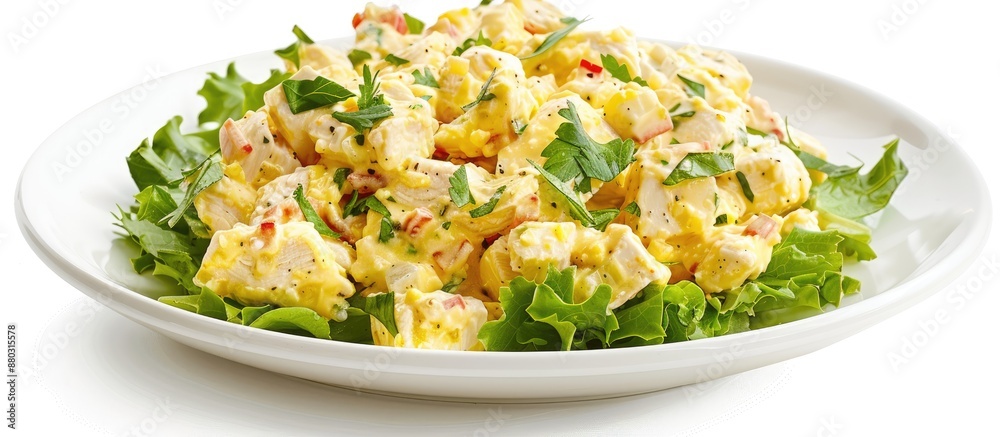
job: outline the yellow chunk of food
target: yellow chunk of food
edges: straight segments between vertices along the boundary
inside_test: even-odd
[[[201,192],[195,197],[194,204],[199,217],[209,228],[212,233],[229,229],[239,223],[247,223],[253,210],[256,197],[256,193],[245,180],[242,168],[238,163],[232,163],[225,166],[222,179]]]
[[[443,291],[423,292],[416,289],[411,289],[394,295],[394,304],[395,323],[398,333],[394,336],[375,317],[371,318],[373,338],[375,345],[423,349],[452,350],[469,350],[478,344],[478,332],[487,319],[487,310],[483,303],[478,299],[447,293]]]
[[[309,222],[291,222],[286,224],[264,223],[256,226],[238,225],[231,229],[215,233],[199,270],[194,279],[195,284],[209,288],[222,297],[229,297],[247,305],[260,305],[269,304],[286,307],[307,307],[328,319],[342,320],[346,318],[347,298],[354,294],[356,288],[348,278],[342,262],[352,263],[354,258],[353,249],[343,243],[325,240]]]

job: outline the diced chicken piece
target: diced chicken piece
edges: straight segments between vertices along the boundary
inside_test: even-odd
[[[346,182],[356,191],[363,195],[366,194],[370,194],[386,186],[387,182],[385,177],[380,174],[371,172],[361,173],[353,172],[346,178]]]
[[[439,32],[447,35],[453,39],[458,45],[463,42],[468,38],[475,38],[478,34],[481,18],[481,8],[470,8],[466,7],[449,10],[442,14],[435,23],[427,27],[426,32]]]
[[[464,52],[460,58],[450,58],[442,74],[442,87],[438,103],[438,115],[443,117],[441,106],[446,105],[444,114],[454,115],[456,108],[465,112],[447,124],[443,124],[434,137],[437,146],[452,155],[463,157],[496,156],[499,150],[518,138],[517,126],[526,124],[537,108],[537,103],[531,91],[524,84],[525,76],[518,59],[512,55],[486,47],[476,46]],[[492,74],[493,78],[489,83],[487,92],[495,97],[480,102],[466,112],[461,106],[475,101],[485,83]]]
[[[626,84],[611,77],[610,73],[605,72],[597,73],[593,71],[594,67],[603,69],[601,63],[599,59],[584,59],[593,66],[585,67],[582,60],[578,68],[569,75],[566,82],[560,87],[558,91],[569,91],[575,93],[597,111],[603,109],[612,97],[620,93]],[[552,77],[552,75],[546,75],[545,77]]]
[[[390,189],[383,189],[373,195],[388,209],[392,230],[391,237],[382,230],[382,214],[369,210],[362,238],[356,242],[358,261],[351,267],[350,272],[354,279],[366,287],[366,293],[379,292],[404,292],[411,287],[427,292],[439,289],[449,282],[461,282],[468,274],[466,267],[472,258],[478,258],[481,247],[469,241],[476,237],[460,227],[452,225],[446,217],[440,215],[440,209],[429,206],[414,206],[405,201],[402,195]],[[393,193],[390,201],[388,193]]]
[[[303,188],[303,195],[322,220],[334,231],[343,234],[350,234],[351,230],[343,219],[339,204],[343,194],[334,180],[334,172],[320,165],[301,168],[290,174],[278,178],[259,189],[255,208],[249,223],[255,225],[265,222],[286,223],[292,221],[301,221],[306,220],[293,194],[300,184]],[[360,236],[346,235],[351,242]]]
[[[238,163],[232,163],[225,166],[223,178],[199,193],[195,198],[194,203],[198,216],[209,228],[212,233],[229,229],[239,223],[247,223],[253,210],[256,197],[256,193],[246,181],[242,169]]]
[[[552,94],[555,93],[558,88],[555,82],[554,76],[550,75],[543,76],[536,76],[527,78],[524,82],[524,84],[531,92],[536,102],[537,106],[541,106],[547,102]]]
[[[355,138],[357,133],[352,127],[333,118],[329,112],[315,119],[309,131],[309,136],[315,140],[315,150],[319,156],[319,163],[331,168],[347,167],[360,171],[371,169],[375,171],[382,169],[375,163],[374,153],[371,147],[359,146]]]
[[[557,84],[562,85],[566,83],[579,67],[581,60],[585,59],[599,63],[602,54],[614,56],[618,63],[627,67],[632,76],[639,75],[641,70],[641,56],[634,34],[629,30],[622,27],[604,31],[574,31],[562,39],[553,47],[539,55],[523,60],[524,70],[529,76],[541,76],[553,73]],[[522,57],[530,55],[547,35],[535,35],[534,40],[528,43],[518,55]]]
[[[540,201],[538,180],[535,176],[519,176],[489,177],[474,185],[470,177],[470,189],[477,200],[476,205],[465,206],[463,210],[471,210],[488,202],[499,189],[504,189],[498,200],[491,212],[479,217],[472,217],[469,212],[461,212],[457,209],[450,209],[448,213],[449,218],[456,224],[481,237],[487,237],[506,232],[522,223],[540,219]],[[532,171],[532,175],[537,173]]]
[[[542,152],[556,137],[556,131],[560,125],[569,121],[560,115],[559,111],[568,107],[567,101],[572,101],[577,111],[584,129],[590,137],[599,143],[605,144],[619,136],[604,119],[602,114],[588,105],[578,97],[570,93],[557,93],[547,102],[538,109],[537,113],[529,122],[522,135],[515,141],[503,149],[498,153],[497,172],[502,175],[509,175],[516,174],[522,170],[534,168],[528,163],[529,159],[539,164],[543,164],[546,159],[540,156]]]
[[[288,144],[293,152],[293,156],[304,165],[316,164],[320,156],[316,151],[315,140],[309,135],[310,129],[313,125],[318,124],[320,118],[324,116],[329,117],[330,108],[318,108],[294,114],[289,107],[283,88],[278,86],[264,93],[265,107],[279,134]],[[290,78],[296,80],[312,80],[319,76],[318,72],[308,66],[304,66]]]
[[[381,81],[383,92],[390,101],[399,102],[393,104],[393,115],[376,125],[368,134],[365,147],[374,150],[373,157],[381,168],[387,172],[397,172],[402,171],[421,158],[429,158],[434,152],[433,136],[438,124],[426,106],[414,107],[416,101],[422,102],[417,104],[422,105],[423,101],[414,97],[404,83],[392,81]],[[407,94],[406,98],[402,98],[394,93]]]
[[[752,83],[752,79],[746,67],[732,55],[722,51],[706,50],[694,45],[688,45],[678,50],[677,55],[684,59],[691,67],[702,71],[706,74],[699,76],[705,79],[706,93],[710,92],[718,96],[709,96],[709,101],[717,108],[724,111],[731,111],[735,108],[731,105],[746,98]],[[731,91],[735,100],[728,96]],[[691,77],[687,79],[696,79]]]
[[[322,155],[322,163],[330,167],[349,167],[358,170],[371,169],[381,173],[392,174],[403,170],[418,159],[429,157],[434,153],[433,134],[438,125],[427,103],[414,95],[406,81],[412,81],[412,75],[406,80],[401,73],[378,78],[380,90],[392,110],[392,116],[382,120],[368,132],[362,145],[357,142],[357,131],[352,127],[333,118],[329,113],[319,116],[310,127],[309,134],[315,141],[315,150]],[[352,98],[343,103],[354,108],[344,110],[351,112],[356,110],[356,99]],[[344,87],[358,86],[356,82]]]
[[[494,301],[499,301],[499,289],[507,284],[519,275],[513,269],[507,242],[508,237],[506,235],[500,237],[491,245],[485,250],[479,264],[481,281],[484,291],[489,298]]]
[[[657,72],[667,77],[673,77],[685,62],[677,53],[674,49],[662,43],[643,41],[639,41],[638,45],[642,51],[648,58],[648,65]]]
[[[781,140],[786,139],[783,126],[784,122],[778,113],[774,112],[767,101],[757,96],[749,96],[747,100],[743,118],[746,126],[757,130],[763,132],[776,135]]]
[[[299,66],[287,59],[284,60],[286,71],[293,73],[297,72],[300,68],[308,67],[317,71],[325,77],[338,81],[346,80],[356,75],[353,65],[344,53],[331,47],[320,44],[300,44],[299,49]]]
[[[480,20],[480,29],[484,37],[490,39],[492,48],[498,50],[513,54],[517,54],[532,37],[532,33],[527,30],[528,25],[522,12],[516,5],[505,2],[500,4],[492,5],[483,8]]]
[[[496,73],[490,85],[490,91],[499,97],[501,93],[510,93],[514,103],[518,103],[523,93],[521,83],[526,79],[520,60],[512,55],[483,46],[473,46],[458,56],[448,57],[441,68],[438,81],[440,86],[437,114],[443,122],[449,123],[467,112],[461,107],[476,100],[483,86],[495,69]]]
[[[754,200],[745,199],[746,207],[744,214],[784,214],[798,208],[807,200],[811,182],[807,169],[790,149],[771,140],[762,142],[756,149],[746,148],[736,155],[735,162],[736,170],[743,173],[754,196]],[[734,174],[727,174],[719,177],[719,186],[730,193],[743,193],[742,187]]]
[[[418,70],[422,72],[425,65],[435,66],[431,68],[436,71],[437,67],[443,64],[445,59],[453,53],[456,47],[455,41],[448,36],[439,32],[431,32],[431,33],[415,41],[410,45],[393,54],[393,55],[411,62],[400,67],[411,71],[413,66],[419,66]],[[371,69],[377,71],[384,68],[393,68],[388,62]],[[405,74],[412,74],[408,72]]]
[[[373,317],[372,322],[373,341],[376,345],[423,349],[450,350],[470,350],[478,344],[478,332],[487,320],[487,311],[482,302],[477,299],[448,293],[442,291],[424,292],[414,289],[395,294],[394,314],[398,335],[392,336],[386,328]]]
[[[719,148],[735,145],[742,146],[744,141],[744,126],[740,117],[725,113],[709,106],[704,100],[697,98],[683,102],[680,108],[674,110],[674,123],[672,136],[677,141],[682,143],[691,142],[703,142]]]
[[[673,126],[669,112],[659,101],[655,92],[647,87],[642,87],[635,83],[631,83],[618,93],[614,94],[604,107],[604,113],[607,121],[622,137],[631,138],[640,143],[644,143],[654,137],[670,130]]]
[[[404,286],[430,292],[448,283],[460,284],[470,275],[470,269],[477,269],[483,240],[504,232],[522,222],[538,218],[537,180],[533,177],[498,178],[471,164],[465,165],[470,191],[477,203],[459,208],[453,204],[449,192],[449,179],[459,167],[449,162],[426,159],[414,163],[403,177],[391,179],[386,187],[374,194],[389,210],[394,229],[392,238],[381,238],[381,214],[369,212],[363,238],[357,242],[358,261],[351,269],[352,276],[373,291],[405,291]],[[473,218],[469,211],[485,204],[502,185],[506,187],[491,213]]]
[[[377,232],[369,232],[356,243],[358,261],[351,266],[350,273],[354,280],[373,292],[392,292],[401,293],[412,288],[427,291],[439,289],[445,284],[432,266],[433,260],[424,253],[407,254],[408,244],[398,237],[384,243],[379,241],[379,236]],[[366,231],[371,227],[366,225]]]
[[[410,35],[403,13],[397,6],[384,7],[368,2],[363,12],[356,14],[352,23],[356,32],[356,39],[355,44],[357,48],[383,57],[391,53],[398,52],[410,44],[420,39],[423,35]]]
[[[402,293],[409,289],[426,290],[432,290],[440,288],[442,285],[440,280],[431,265],[423,263],[401,262],[391,266],[385,272],[386,289],[391,292]]]
[[[567,222],[558,223],[548,222],[527,222],[513,229],[508,236],[507,244],[512,268],[527,279],[539,282],[543,281],[546,276],[549,266],[562,270],[569,267],[577,232],[576,224]]]
[[[476,201],[476,205],[467,205],[460,209],[455,207],[451,200],[449,190],[451,184],[449,179],[459,167],[451,162],[426,159],[413,163],[405,177],[394,179],[386,189],[400,205],[419,206],[443,214],[443,219],[468,232],[470,241],[476,243],[487,237],[504,232],[523,222],[538,219],[540,203],[538,192],[539,188],[537,178],[518,175],[496,177],[472,164],[465,164],[470,192]],[[479,217],[472,217],[469,211],[488,202],[502,186],[504,190],[492,211]]]
[[[266,111],[260,110],[255,112],[249,112],[239,121],[227,120],[220,129],[220,147],[224,163],[239,163],[247,180],[255,189],[279,176],[289,173],[301,165],[294,157],[294,152],[272,135]]]
[[[718,191],[715,178],[707,177],[688,179],[670,186],[662,184],[688,153],[709,153],[711,149],[700,143],[664,144],[659,142],[636,153],[636,160],[627,176],[627,192],[625,203],[635,202],[641,211],[639,215],[621,214],[624,223],[630,226],[647,246],[652,242],[687,235],[703,233],[714,224],[716,216],[716,195]]]
[[[627,226],[612,224],[603,232],[589,228],[584,228],[572,223],[534,222],[523,224],[512,230],[505,243],[489,254],[493,262],[501,263],[509,258],[510,272],[505,267],[485,267],[483,276],[490,276],[493,283],[505,284],[513,273],[538,282],[544,280],[550,266],[560,271],[572,265],[577,267],[574,289],[574,303],[580,303],[590,298],[598,284],[608,284],[614,289],[609,309],[617,308],[651,283],[666,283],[670,276],[670,270],[660,263],[646,250],[641,241]]]
[[[752,217],[745,225],[727,225],[714,228],[704,236],[702,242],[684,256],[684,266],[694,274],[695,280],[706,293],[714,293],[738,287],[749,279],[754,279],[766,269],[771,257],[772,249],[780,240],[780,217],[776,219],[763,215]]]
[[[449,194],[450,183],[449,179],[460,166],[447,161],[423,159],[415,162],[410,166],[405,177],[395,178],[387,188],[399,203],[407,205],[428,207],[434,210],[433,206],[441,206],[450,201]],[[470,165],[467,168],[470,179],[485,179],[486,175],[482,170]]]
[[[256,226],[238,225],[232,229],[215,233],[199,270],[194,279],[197,285],[207,287],[223,297],[229,297],[247,305],[271,304],[286,307],[300,306],[315,310],[321,317],[342,321],[346,318],[347,298],[354,294],[355,289],[340,261],[347,254],[347,265],[353,261],[353,252],[347,244],[326,240],[318,234],[312,224],[305,222],[293,222],[282,224],[266,222]]]
[[[573,251],[573,264],[578,266],[574,289],[574,302],[582,302],[591,297],[596,287],[601,284],[609,284],[614,292],[608,309],[613,309],[622,305],[651,283],[666,284],[670,277],[670,270],[658,261],[647,251],[639,238],[626,226],[618,224],[609,224],[606,230],[602,232],[589,228],[581,229]]]

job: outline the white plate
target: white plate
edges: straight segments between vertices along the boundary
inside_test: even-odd
[[[32,155],[21,176],[15,202],[21,231],[40,258],[66,281],[124,316],[182,343],[231,360],[280,373],[350,388],[424,398],[504,401],[585,399],[634,394],[697,383],[767,365],[817,350],[856,333],[924,299],[957,277],[980,251],[989,233],[991,208],[985,183],[968,156],[932,123],[869,90],[817,72],[750,55],[738,55],[756,79],[752,91],[770,101],[774,109],[793,118],[795,124],[818,137],[831,151],[831,161],[849,163],[854,155],[869,163],[880,157],[882,147],[894,134],[902,138],[900,153],[907,163],[917,163],[890,206],[872,221],[877,261],[847,267],[848,273],[862,280],[862,293],[847,300],[841,308],[808,319],[746,333],[674,344],[613,350],[524,353],[426,351],[376,347],[312,339],[253,329],[200,316],[154,301],[170,289],[162,282],[134,274],[128,260],[137,250],[117,237],[110,210],[131,204],[136,189],[124,162],[128,153],[172,116],[179,113],[192,122],[203,104],[196,94],[208,71],[223,72],[228,60],[184,71],[135,87],[94,106],[61,127]],[[237,65],[242,73],[258,80],[277,63],[271,53],[239,57]]]

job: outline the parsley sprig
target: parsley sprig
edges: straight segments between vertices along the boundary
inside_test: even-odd
[[[470,48],[474,46],[481,46],[492,47],[492,41],[488,38],[485,37],[482,31],[480,31],[477,38],[468,38],[460,45],[453,51],[452,56],[459,56],[461,55]]]
[[[530,164],[538,170],[543,179],[551,185],[565,200],[569,208],[570,216],[578,220],[585,226],[603,230],[620,212],[616,209],[592,211],[587,210],[578,193],[590,192],[592,188],[592,179],[608,182],[614,179],[634,161],[635,145],[631,139],[624,140],[617,138],[605,144],[594,141],[586,132],[575,106],[572,101],[567,101],[567,108],[561,109],[558,114],[568,121],[563,123],[556,130],[557,137],[542,151],[541,156],[548,159],[542,167],[529,159]]]
[[[429,67],[425,67],[422,73],[418,70],[414,70],[412,74],[414,77],[414,83],[418,85],[422,85],[427,86],[433,88],[440,88],[439,84],[430,70]]]
[[[648,83],[639,76],[632,77],[627,65],[623,64],[619,64],[617,60],[614,56],[606,54],[602,54],[601,59],[603,67],[606,70],[615,78],[625,83],[634,82],[642,86],[649,87]]]
[[[379,92],[380,85],[377,81],[378,71],[373,76],[369,68],[366,64],[363,68],[363,84],[359,85],[358,111],[348,112],[337,111],[332,114],[335,119],[351,126],[359,133],[356,139],[359,144],[364,144],[364,134],[380,121],[393,115],[391,108],[385,101],[384,95]]]
[[[309,110],[329,106],[355,96],[354,94],[340,85],[321,76],[309,80],[286,80],[281,83],[292,114],[297,114]]]
[[[488,101],[496,98],[496,95],[490,92],[489,93],[489,88],[496,74],[497,70],[498,69],[494,68],[491,74],[488,78],[484,83],[476,99],[472,102],[466,105],[462,106],[462,109],[467,112],[480,103],[484,101]]]
[[[530,54],[520,59],[525,60],[538,56],[554,46],[564,38],[581,24],[589,20],[589,18],[582,20],[577,19],[573,17],[563,17],[560,21],[567,25],[566,26],[549,34],[537,48]]]
[[[460,166],[449,179],[450,184],[449,193],[451,199],[454,204],[460,208],[466,205],[476,205],[475,199],[471,192],[468,180],[467,170],[465,166]],[[487,202],[469,211],[471,218],[478,218],[490,214],[495,208],[507,187],[503,186],[499,187]]]
[[[467,175],[467,170],[465,166],[460,166],[449,179],[450,185],[449,192],[451,200],[456,206],[461,207],[470,204],[476,205],[475,200],[471,193]]]
[[[291,62],[296,66],[296,68],[300,67],[300,59],[299,50],[302,44],[314,44],[314,42],[299,26],[295,25],[292,30],[293,33],[297,38],[295,42],[289,46],[282,49],[279,49],[274,52],[278,56]]]
[[[303,186],[300,183],[292,194],[305,218],[310,223],[312,223],[319,234],[325,236],[333,238],[340,238],[340,234],[332,230],[324,220],[320,217],[304,194]]]
[[[548,158],[543,168],[565,182],[576,180],[576,188],[577,192],[590,191],[590,179],[594,178],[604,182],[609,182],[619,175],[630,163],[634,162],[635,142],[630,139],[624,140],[617,138],[605,144],[594,141],[585,130],[576,108],[572,101],[567,101],[568,106],[557,113],[568,121],[563,123],[556,130],[557,137],[542,151],[541,156]]]

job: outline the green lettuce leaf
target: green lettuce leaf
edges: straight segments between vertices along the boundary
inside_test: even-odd
[[[248,111],[254,111],[264,106],[263,96],[265,92],[279,85],[291,76],[276,69],[272,69],[268,78],[260,83],[254,83],[241,76],[237,71],[234,63],[229,63],[225,76],[221,76],[215,73],[209,73],[209,77],[198,92],[206,101],[206,108],[200,113],[198,119],[200,124],[212,123],[223,124],[228,118],[239,119]]]
[[[222,179],[223,175],[223,167],[218,155],[214,154],[195,169],[184,173],[184,181],[187,185],[183,199],[171,213],[159,220],[158,225],[165,221],[169,227],[173,228],[185,215],[192,206],[196,196],[202,191]]]
[[[330,339],[330,326],[328,320],[320,316],[312,309],[301,307],[285,307],[272,310],[259,315],[249,326],[251,327],[298,335],[309,336],[322,339]]]
[[[824,230],[836,230],[843,239],[838,246],[838,250],[846,256],[855,258],[860,261],[874,260],[877,256],[873,249],[868,245],[871,241],[871,229],[865,225],[856,221],[843,218],[823,209],[817,209],[820,228]]]
[[[359,308],[352,307],[347,309],[347,319],[341,322],[333,321],[329,321],[331,339],[346,342],[364,344],[374,344],[371,329],[371,316]]]
[[[238,119],[244,114],[244,91],[242,85],[249,81],[237,73],[234,62],[227,66],[225,77],[213,72],[208,73],[209,77],[204,83],[202,88],[196,93],[205,99],[207,104],[204,110],[200,112],[198,118],[199,124],[214,123],[221,124],[230,118]]]
[[[663,322],[666,315],[664,309],[664,287],[656,285],[649,285],[636,296],[614,311],[619,328],[610,332],[607,340],[611,347],[630,347],[634,346],[660,344],[664,342],[666,335]]]
[[[860,174],[861,166],[849,170],[831,173],[824,182],[813,188],[813,194],[816,209],[820,209],[841,217],[857,220],[883,209],[889,202],[893,194],[909,172],[897,153],[899,139],[895,139],[884,146],[884,153],[880,160],[865,174]]]
[[[202,288],[193,284],[193,278],[200,266],[201,259],[207,247],[207,240],[201,239],[195,239],[175,231],[163,228],[148,220],[138,220],[134,214],[120,210],[118,218],[119,226],[126,231],[131,240],[140,247],[141,251],[138,260],[132,263],[138,272],[146,270],[152,265],[154,275],[165,276],[174,280],[185,289],[192,293],[199,293]]]
[[[860,288],[860,282],[842,273],[844,255],[839,248],[844,239],[837,230],[811,231],[796,227],[785,239],[774,248],[771,261],[765,271],[754,281],[745,285],[743,289],[754,288],[759,290],[759,295],[768,297],[757,301],[752,311],[751,327],[756,328],[783,323],[820,313],[825,305],[839,306],[843,296],[857,292]]]
[[[519,332],[527,321],[531,321],[531,317],[526,310],[531,304],[537,284],[522,277],[517,277],[507,286],[500,288],[499,300],[504,313],[498,320],[486,322],[480,330],[478,337],[487,351],[521,351],[527,349],[524,341],[518,341]],[[545,324],[545,331],[551,332],[552,328]],[[527,329],[520,335],[527,335]],[[530,335],[532,339],[540,335]],[[543,327],[535,325],[536,329]]]
[[[241,309],[240,320],[241,324],[245,326],[249,326],[255,321],[262,315],[272,310],[274,308],[270,305],[263,305],[265,306],[249,307],[245,307]]]
[[[175,307],[220,320],[228,320],[228,314],[227,307],[231,307],[224,300],[207,288],[202,288],[199,294],[195,295],[177,296],[167,296],[161,297],[157,300]]]
[[[706,313],[707,304],[703,290],[691,281],[681,281],[675,284],[667,285],[662,292],[664,312],[662,320],[662,327],[665,333],[665,342],[688,341],[697,332],[699,323]]]
[[[242,113],[236,115],[235,119],[249,111],[256,111],[264,106],[264,94],[268,91],[278,86],[284,81],[291,77],[291,74],[282,72],[276,69],[271,69],[269,77],[260,83],[246,82],[242,83],[241,87],[243,91],[243,98]]]
[[[357,294],[348,299],[350,306],[361,310],[367,314],[373,317],[386,327],[387,331],[393,336],[398,335],[398,330],[395,317],[395,294],[390,292],[374,294],[366,297]]]
[[[176,209],[177,205],[170,191],[167,187],[160,185],[150,185],[134,196],[138,204],[136,211],[136,219],[141,220],[146,220],[154,223],[158,223],[170,214]]]
[[[573,285],[572,281],[576,268],[571,267],[561,272],[556,271],[550,264],[548,274],[544,283],[537,286],[531,303],[525,310],[535,321],[550,325],[558,332],[561,342],[561,350],[568,351],[573,344],[573,340],[578,331],[595,330],[610,332],[606,327],[613,322],[615,316],[606,311],[612,295],[612,288],[604,283],[595,289],[592,296],[580,304],[573,304]],[[603,343],[607,344],[609,339],[605,336]]]
[[[153,135],[152,139],[145,139],[126,159],[130,173],[138,188],[142,190],[151,185],[167,185],[174,181],[181,179],[183,172],[197,166],[215,152],[218,148],[197,135],[187,134],[181,134],[179,128],[182,121],[182,117],[176,116],[171,119]]]

